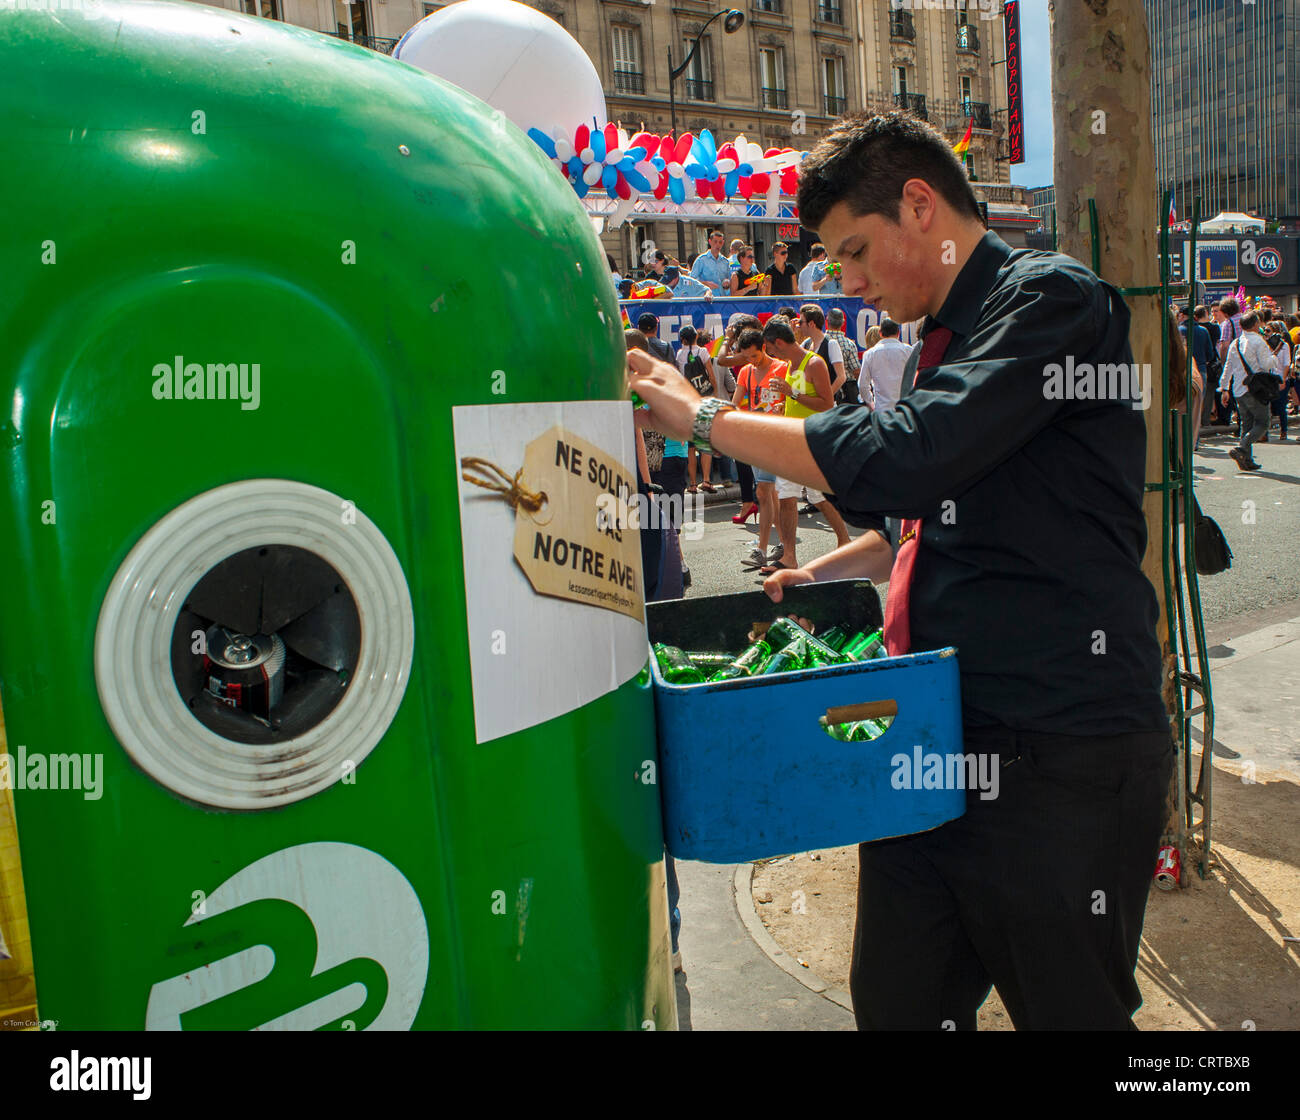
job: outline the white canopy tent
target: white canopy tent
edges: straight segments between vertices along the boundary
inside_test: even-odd
[[[1221,212],[1217,216],[1202,223],[1199,227],[1199,231],[1205,233],[1226,233],[1250,231],[1263,232],[1267,224],[1261,219],[1239,212]]]

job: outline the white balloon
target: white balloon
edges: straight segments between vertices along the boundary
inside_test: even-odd
[[[582,176],[585,183],[589,186],[594,186],[601,181],[604,169],[603,165],[599,163],[592,163],[584,169]]]
[[[594,151],[590,146],[583,148],[579,155],[580,160],[585,164],[591,164],[595,158]]]
[[[659,169],[651,162],[647,159],[636,164],[635,169],[652,182],[658,180]]]
[[[727,158],[723,158],[716,161],[716,168],[719,173],[725,174],[735,170],[738,165],[736,159]]]
[[[612,165],[616,164],[624,157],[624,150],[621,148],[616,148],[607,152],[604,163]]]
[[[670,175],[675,178],[681,178],[685,177],[685,173],[682,164],[674,161],[667,164],[666,168]]]
[[[580,123],[596,128],[608,119],[600,75],[582,46],[555,20],[515,0],[460,0],[424,18],[402,37],[392,56],[453,83],[497,109],[524,131],[534,126],[550,133],[558,121],[570,134]]]
[[[566,162],[574,155],[571,143],[562,137],[555,140],[555,146],[557,157],[559,160]]]

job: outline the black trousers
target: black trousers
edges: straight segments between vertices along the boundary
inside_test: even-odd
[[[1134,975],[1146,902],[1155,866],[1174,754],[1170,735],[1164,732],[1092,737],[967,731],[965,752],[999,754],[997,797],[987,800],[968,790],[966,815],[930,832],[861,845],[858,905],[850,986],[859,1030],[975,1030],[977,1011],[995,984],[1017,1029],[1134,1029],[1130,1018],[1141,1002]]]

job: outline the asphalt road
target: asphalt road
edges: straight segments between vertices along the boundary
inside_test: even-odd
[[[1300,601],[1300,443],[1280,443],[1275,429],[1268,445],[1256,445],[1256,457],[1264,469],[1244,475],[1226,454],[1235,441],[1223,435],[1205,436],[1195,457],[1196,494],[1203,511],[1219,523],[1234,554],[1233,567],[1227,572],[1200,580],[1203,615],[1207,627],[1230,623],[1241,615]],[[740,564],[758,535],[754,520],[743,527],[733,525],[730,518],[741,509],[738,502],[724,502],[704,508],[702,527],[688,525],[682,547],[693,578],[687,597],[746,591],[762,585],[761,577],[742,570]],[[801,563],[834,549],[835,536],[819,515],[800,518],[798,545]],[[1300,423],[1292,423],[1292,438],[1300,431]],[[771,545],[779,539],[773,531]]]

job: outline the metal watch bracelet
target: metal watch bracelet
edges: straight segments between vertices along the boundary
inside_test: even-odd
[[[712,454],[714,450],[711,443],[711,435],[714,418],[719,411],[734,410],[735,406],[721,398],[711,397],[706,399],[701,403],[694,420],[690,442],[694,447],[707,454]]]

